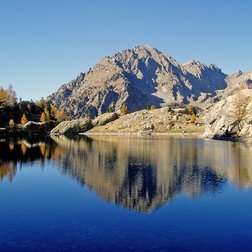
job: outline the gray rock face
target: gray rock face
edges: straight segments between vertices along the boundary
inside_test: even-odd
[[[213,90],[222,90],[226,88],[227,86],[225,79],[227,75],[222,72],[216,65],[212,64],[208,66],[205,64],[198,61],[190,61],[188,62],[183,64],[183,67],[190,73],[194,76],[201,81],[205,89],[205,93],[210,92]]]
[[[101,126],[113,121],[117,119],[118,119],[118,114],[116,113],[105,113],[97,117],[93,120],[92,119],[92,123],[94,127],[99,126]]]
[[[236,91],[235,95],[228,96],[228,98],[222,100],[213,106],[211,110],[205,115],[205,121],[206,125],[205,132],[203,136],[207,138],[222,139],[239,139],[248,142],[252,142],[252,89],[245,89],[240,91]]]
[[[92,128],[93,127],[91,119],[83,118],[81,119],[77,119],[69,121],[66,121],[62,122],[53,129],[51,130],[50,134],[53,135],[68,135],[81,133],[86,131]]]
[[[227,88],[221,92],[221,95],[225,97],[226,97],[233,94],[241,88],[247,88],[251,89],[252,87],[252,71],[248,72],[244,72],[238,71],[238,72],[227,77],[225,80],[227,83]]]
[[[89,114],[92,118],[106,112],[110,106],[116,111],[125,103],[130,113],[145,108],[147,103],[154,105],[158,108],[164,104],[175,103],[188,103],[199,106],[203,106],[205,102],[215,97],[218,90],[224,89],[227,85],[224,80],[226,76],[220,69],[213,65],[208,66],[199,62],[192,61],[182,65],[171,57],[147,45],[143,46],[138,46],[132,49],[125,50],[110,57],[105,57],[97,64],[85,73],[81,73],[76,79],[62,86],[54,93],[46,99],[60,110],[65,110],[71,118],[79,118]]]

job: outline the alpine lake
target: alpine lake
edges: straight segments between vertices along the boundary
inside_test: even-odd
[[[0,251],[252,251],[252,146],[243,143],[207,140],[198,138],[153,136],[143,137],[121,137],[111,136],[79,137],[73,140],[62,136],[44,141],[18,140],[0,140]]]

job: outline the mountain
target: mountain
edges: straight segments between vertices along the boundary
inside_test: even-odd
[[[117,111],[125,103],[129,112],[133,112],[145,108],[147,103],[160,107],[166,104],[175,103],[180,103],[196,105],[202,107],[207,103],[214,99],[219,91],[224,90],[227,86],[225,79],[228,76],[222,72],[217,66],[213,65],[208,66],[198,61],[191,61],[184,64],[179,63],[171,57],[164,53],[148,45],[145,45],[125,50],[110,57],[105,57],[97,64],[86,72],[81,74],[75,79],[66,84],[62,85],[58,90],[46,99],[59,109],[63,109],[73,118],[78,118],[88,114],[92,117],[94,117],[107,111],[110,107]]]

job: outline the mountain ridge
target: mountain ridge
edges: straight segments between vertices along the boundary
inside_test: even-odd
[[[179,103],[190,104],[202,107],[211,102],[218,97],[218,93],[226,89],[229,84],[224,80],[228,77],[214,64],[207,65],[198,61],[191,61],[181,64],[170,56],[149,45],[141,45],[130,49],[126,49],[111,56],[107,56],[101,59],[93,68],[89,68],[85,73],[80,73],[77,78],[63,85],[55,92],[46,99],[59,109],[65,110],[71,118],[78,118],[87,115],[94,117],[105,112],[110,108],[117,111],[125,102],[129,112],[133,112],[145,108],[147,103],[160,107],[173,103]]]

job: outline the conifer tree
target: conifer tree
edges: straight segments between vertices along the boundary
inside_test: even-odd
[[[241,130],[241,126],[242,122],[243,121],[246,114],[246,107],[248,102],[248,98],[246,97],[242,91],[243,89],[242,85],[233,99],[232,102],[231,106],[228,108],[227,115],[234,121],[233,124],[238,130],[239,131]]]
[[[13,88],[12,84],[10,83],[7,90],[8,94],[8,105],[13,106],[17,101],[17,97],[16,93]]]

